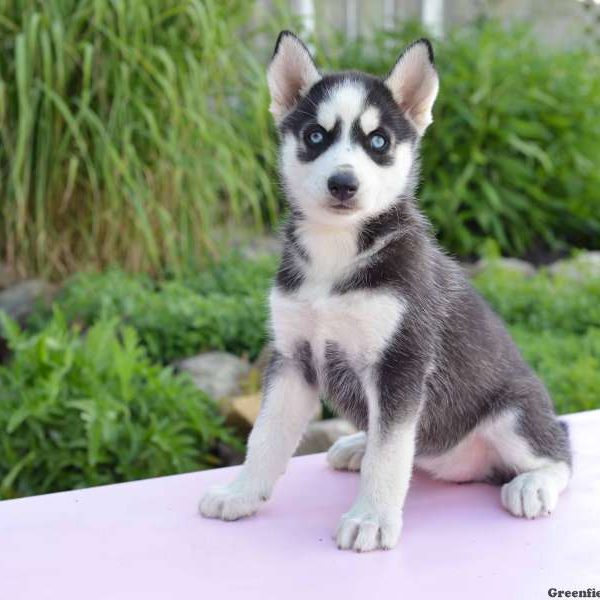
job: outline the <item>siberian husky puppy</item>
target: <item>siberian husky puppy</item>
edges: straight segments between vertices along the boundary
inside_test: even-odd
[[[424,38],[413,43],[401,55],[385,80],[359,72],[320,73],[305,45],[291,32],[280,33],[268,71],[272,113],[281,135],[281,176],[290,206],[281,264],[269,299],[274,350],[265,378],[262,410],[249,439],[247,458],[236,479],[228,485],[207,491],[199,507],[204,516],[232,520],[252,514],[268,499],[323,395],[338,412],[356,424],[360,432],[337,441],[326,456],[334,469],[361,470],[360,492],[348,512],[342,516],[335,537],[339,548],[360,551],[392,548],[400,538],[405,500],[414,463],[438,479],[454,482],[491,482],[503,485],[500,498],[505,509],[517,517],[537,518],[553,512],[571,474],[571,454],[567,430],[557,419],[545,387],[522,358],[501,321],[467,282],[459,266],[440,250],[414,197],[418,177],[420,140],[432,119],[432,108],[439,88],[431,44]]]

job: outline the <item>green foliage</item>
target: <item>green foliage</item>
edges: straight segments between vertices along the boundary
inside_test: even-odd
[[[270,116],[264,70],[277,30],[294,24],[281,10],[251,18],[254,2],[205,0],[151,1],[72,0],[0,2],[0,256],[20,273],[45,271],[60,276],[82,268],[115,265],[132,271],[179,272],[215,252],[220,226],[245,224],[256,230],[277,222],[280,204],[276,173],[276,141]],[[525,32],[492,24],[462,27],[435,45],[442,87],[435,110],[435,123],[425,136],[422,203],[447,249],[459,255],[477,254],[483,239],[496,238],[503,253],[521,253],[539,243],[552,246],[568,241],[582,247],[598,247],[600,236],[600,86],[598,53],[577,49],[557,51],[542,47]],[[333,68],[358,68],[384,75],[403,45],[422,33],[413,26],[407,26],[350,44],[330,35],[315,42],[318,61]],[[249,22],[263,22],[263,32],[251,29]]]
[[[594,327],[580,335],[565,332],[539,331],[511,325],[510,330],[527,361],[541,377],[548,389],[558,412],[567,413],[600,408],[600,327]]]
[[[248,48],[255,35],[248,26],[254,3],[241,0],[184,0],[159,2],[94,0],[0,1],[0,205],[0,253],[21,272],[45,270],[60,275],[86,265],[119,264],[133,270],[176,269],[209,250],[215,225],[225,220],[248,223],[259,228],[276,220],[277,206],[274,179],[275,149],[264,76],[264,58]]]
[[[427,132],[423,144],[423,184],[420,196],[422,205],[438,231],[441,242],[450,251],[459,255],[478,254],[483,240],[491,238],[497,241],[503,253],[520,254],[539,243],[552,247],[567,242],[583,247],[600,247],[600,121],[597,117],[600,111],[600,56],[595,50],[577,49],[557,51],[540,45],[526,29],[507,29],[493,22],[455,29],[444,41],[436,42],[436,61],[442,83],[434,111],[434,123]],[[334,68],[357,68],[384,75],[392,65],[394,53],[421,34],[413,25],[398,32],[382,33],[373,38],[348,45],[328,44],[323,53]]]
[[[271,255],[267,255],[248,260],[235,251],[225,255],[202,270],[186,275],[182,279],[186,286],[201,294],[223,294],[233,296],[240,296],[257,295],[265,299],[278,265],[278,257]]]
[[[592,328],[600,328],[600,277],[582,277],[579,281],[568,277],[552,276],[542,270],[533,277],[526,277],[519,272],[492,265],[476,278],[477,287],[491,305],[509,324],[520,325],[530,330],[539,332],[550,331],[583,335]]]
[[[77,328],[69,328],[58,311],[39,334],[21,332],[15,324],[2,314],[1,324],[13,352],[12,362],[0,370],[0,498],[8,498],[189,471],[218,464],[211,450],[217,440],[233,441],[223,425],[214,404],[184,375],[174,375],[170,369],[151,364],[140,344],[137,333],[130,327],[118,327],[115,320],[99,319],[82,337]]]
[[[579,280],[565,277],[551,276],[543,271],[529,278],[517,272],[492,265],[475,279],[476,287],[501,317],[508,323],[510,331],[528,363],[536,370],[547,386],[559,412],[572,412],[600,407],[600,306],[600,277],[583,277]]]
[[[266,294],[275,266],[275,260],[267,258],[252,262],[242,260],[237,254],[231,256],[203,272],[180,279],[155,283],[146,276],[131,276],[115,269],[101,274],[80,274],[71,279],[65,286],[56,302],[70,322],[78,322],[85,326],[92,325],[99,316],[115,318],[135,328],[151,359],[163,363],[211,349],[222,350],[255,358],[264,344],[266,335]],[[32,327],[38,327],[48,320],[48,311],[32,318]]]

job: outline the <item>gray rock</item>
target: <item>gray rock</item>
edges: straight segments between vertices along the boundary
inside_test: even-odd
[[[259,414],[262,400],[262,395],[260,392],[229,398],[225,398],[221,400],[220,405],[221,410],[227,417],[227,423],[243,434],[248,434],[252,428]]]
[[[565,277],[573,280],[580,281],[590,277],[600,277],[600,251],[583,252],[572,258],[560,260],[554,263],[547,268],[548,272],[555,276]]]
[[[471,264],[463,263],[463,268],[469,277],[474,277],[480,274],[489,268],[496,268],[520,273],[526,277],[530,277],[536,274],[536,268],[530,263],[520,259],[514,258],[498,258],[496,259],[480,259],[476,264]]]
[[[224,352],[209,352],[182,360],[175,365],[180,371],[189,372],[197,387],[212,397],[219,400],[241,394],[241,384],[250,371],[250,366],[248,362],[232,354]]]
[[[318,453],[327,451],[335,441],[344,436],[352,434],[356,432],[356,428],[346,420],[338,418],[334,418],[310,423],[300,444],[296,452],[296,456]]]
[[[5,289],[0,292],[0,310],[3,310],[14,319],[22,323],[26,320],[38,303],[46,303],[51,301],[55,293],[56,287],[43,280],[36,279],[22,281]]]

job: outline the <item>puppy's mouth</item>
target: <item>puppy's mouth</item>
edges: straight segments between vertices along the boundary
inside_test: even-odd
[[[327,203],[326,208],[335,213],[343,214],[347,214],[351,213],[356,212],[359,208],[358,202],[354,199],[350,199],[342,201],[338,200],[339,199],[330,198]]]
[[[346,204],[338,203],[335,204],[331,204],[330,203],[329,208],[335,212],[339,212],[346,213],[353,212],[357,210],[357,208],[355,205],[351,206]]]

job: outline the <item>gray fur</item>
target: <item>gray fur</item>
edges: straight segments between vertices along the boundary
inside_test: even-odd
[[[383,430],[419,413],[417,455],[435,456],[449,450],[483,421],[512,408],[519,417],[519,431],[536,454],[572,464],[567,431],[556,419],[550,399],[544,385],[525,362],[500,320],[467,281],[458,265],[440,249],[423,214],[419,210],[414,195],[418,164],[415,160],[409,185],[390,209],[364,223],[359,234],[359,252],[367,253],[378,241],[385,240],[365,261],[357,261],[357,271],[334,285],[334,292],[341,295],[355,290],[384,288],[396,292],[406,303],[408,310],[398,330],[375,368],[381,399],[381,420]],[[329,347],[326,364],[318,375],[316,365],[310,365],[310,340],[305,340],[297,357],[300,368],[312,386],[317,378],[331,405],[361,428],[367,427],[367,405],[358,374],[353,371],[339,348]],[[281,124],[282,133],[300,134],[303,124],[312,118],[321,99],[326,98],[330,87],[342,85],[345,79],[360,80],[368,91],[368,100],[386,116],[393,111],[389,95],[378,78],[354,72],[324,76]],[[275,285],[284,293],[295,293],[305,279],[305,269],[311,260],[309,249],[302,247],[295,230],[304,217],[296,205],[285,228],[283,258]],[[418,150],[419,138],[399,112],[389,118],[399,137],[410,140]],[[507,479],[508,473],[494,479]]]

